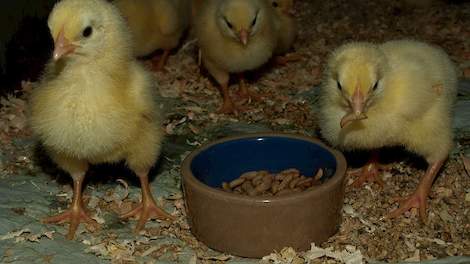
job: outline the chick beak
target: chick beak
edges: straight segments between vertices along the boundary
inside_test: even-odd
[[[351,104],[352,112],[351,112],[347,114],[342,118],[340,123],[341,127],[342,128],[346,126],[353,121],[358,120],[362,120],[367,118],[367,114],[363,113],[365,102],[365,97],[358,87],[357,86],[351,98]]]
[[[245,46],[247,45],[248,41],[248,31],[245,29],[241,29],[239,32],[239,38],[241,43]]]
[[[365,102],[363,93],[360,90],[357,86],[351,98],[351,104],[353,112],[357,117],[363,115],[364,103]]]
[[[59,33],[56,39],[54,44],[53,59],[56,61],[65,56],[69,54],[74,52],[77,47],[78,46],[72,43],[65,37],[64,28],[62,28]]]

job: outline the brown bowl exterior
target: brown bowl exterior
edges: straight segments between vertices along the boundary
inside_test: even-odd
[[[347,165],[344,156],[339,152],[328,147],[318,140],[307,136],[279,133],[257,133],[245,135],[230,137],[215,141],[192,152],[182,163],[183,186],[188,218],[192,232],[197,238],[208,246],[216,250],[244,257],[260,258],[276,250],[278,251],[287,246],[302,251],[309,249],[312,242],[319,244],[325,241],[338,230],[341,220],[341,212],[344,194],[344,178]],[[326,182],[313,190],[277,197],[251,197],[224,192],[206,185],[193,176],[190,166],[193,158],[206,149],[216,144],[237,139],[258,136],[275,136],[293,138],[312,142],[321,146],[333,154],[337,161],[336,173]]]

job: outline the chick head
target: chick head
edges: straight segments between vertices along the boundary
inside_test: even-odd
[[[292,0],[271,0],[271,3],[272,7],[287,15],[293,15],[293,11],[294,1]]]
[[[383,90],[383,83],[382,79],[387,68],[387,62],[384,54],[375,45],[367,43],[351,43],[343,46],[336,50],[329,59],[327,73],[327,77],[328,93],[332,93],[340,99],[349,110],[347,114],[343,117],[340,123],[341,128],[356,120],[367,119],[367,111],[381,95]]]
[[[48,24],[54,43],[53,59],[56,61],[60,59],[67,58],[79,60],[92,60],[102,55],[104,51],[113,50],[123,50],[119,48],[126,42],[126,34],[120,34],[125,25],[117,10],[109,3],[103,0],[62,0],[55,5],[48,19]]]
[[[217,23],[223,35],[238,41],[245,46],[249,43],[249,38],[255,35],[259,31],[261,26],[264,22],[266,14],[265,15],[266,10],[263,5],[263,1],[247,0],[227,0],[222,3],[217,13]]]

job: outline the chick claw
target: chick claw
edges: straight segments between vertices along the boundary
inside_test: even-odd
[[[379,172],[382,171],[389,171],[391,168],[391,166],[385,165],[381,165],[377,163],[369,163],[367,164],[361,168],[354,170],[349,173],[349,175],[354,176],[358,176],[358,177],[352,184],[352,186],[357,188],[361,186],[365,183],[367,182],[371,182],[371,183],[375,182],[381,187],[385,186],[384,185],[384,181],[380,178]]]
[[[80,223],[81,222],[85,222],[90,225],[91,225],[97,229],[100,225],[86,213],[84,209],[80,207],[72,207],[66,211],[57,215],[46,218],[41,221],[46,224],[53,223],[59,223],[70,222],[69,230],[66,239],[72,240]]]
[[[175,218],[156,205],[154,201],[150,201],[146,202],[145,201],[140,203],[137,207],[128,212],[121,215],[120,218],[129,218],[134,216],[138,216],[139,220],[136,226],[135,231],[136,233],[142,230],[148,220],[153,219],[159,219],[163,220],[167,219],[171,220],[175,220]]]
[[[415,193],[409,196],[404,198],[400,197],[394,199],[394,201],[398,201],[399,203],[399,208],[392,211],[386,216],[389,218],[395,218],[399,216],[407,211],[411,210],[413,208],[418,208],[419,210],[419,214],[420,218],[423,223],[426,223],[427,195],[423,193],[421,193],[418,189]]]

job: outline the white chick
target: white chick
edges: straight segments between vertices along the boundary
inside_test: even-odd
[[[136,57],[142,57],[150,54],[159,49],[163,49],[163,55],[157,62],[154,58],[154,70],[162,70],[172,49],[177,47],[184,32],[188,28],[191,16],[191,4],[192,0],[116,0],[114,3],[119,9],[127,21],[132,33],[135,52]]]
[[[403,40],[399,41],[390,41],[380,45],[365,43],[351,43],[338,48],[330,57],[322,90],[320,126],[323,137],[333,145],[345,150],[365,149],[372,150],[387,146],[403,146],[407,149],[424,157],[429,165],[415,192],[401,203],[400,208],[390,213],[389,217],[395,217],[412,208],[419,208],[420,218],[425,222],[426,214],[427,198],[436,175],[447,158],[453,145],[452,118],[452,106],[456,96],[457,77],[454,66],[445,52],[438,48],[418,41]],[[362,170],[362,175],[355,184],[360,186],[364,181],[377,179],[378,173],[377,158],[373,158]]]
[[[195,21],[195,32],[201,51],[203,64],[220,85],[223,98],[223,104],[219,112],[228,113],[236,111],[235,107],[230,98],[228,89],[229,73],[241,73],[255,69],[261,66],[270,59],[276,46],[277,35],[274,23],[274,11],[266,0],[204,0],[198,11]],[[250,95],[241,78],[239,94],[244,99]]]
[[[104,0],[62,0],[55,5],[49,17],[48,24],[55,43],[53,55],[39,86],[33,93],[31,100],[31,126],[35,134],[43,145],[54,162],[72,176],[74,193],[71,207],[61,214],[45,219],[45,223],[70,222],[67,238],[72,239],[80,222],[97,223],[86,214],[82,199],[82,186],[84,178],[90,164],[125,160],[127,165],[140,179],[142,191],[142,201],[139,206],[121,217],[139,216],[139,220],[135,230],[140,230],[149,218],[173,218],[157,206],[150,190],[147,174],[159,155],[161,146],[162,133],[152,94],[152,77],[133,57],[130,42],[130,34],[125,22],[115,7]]]

